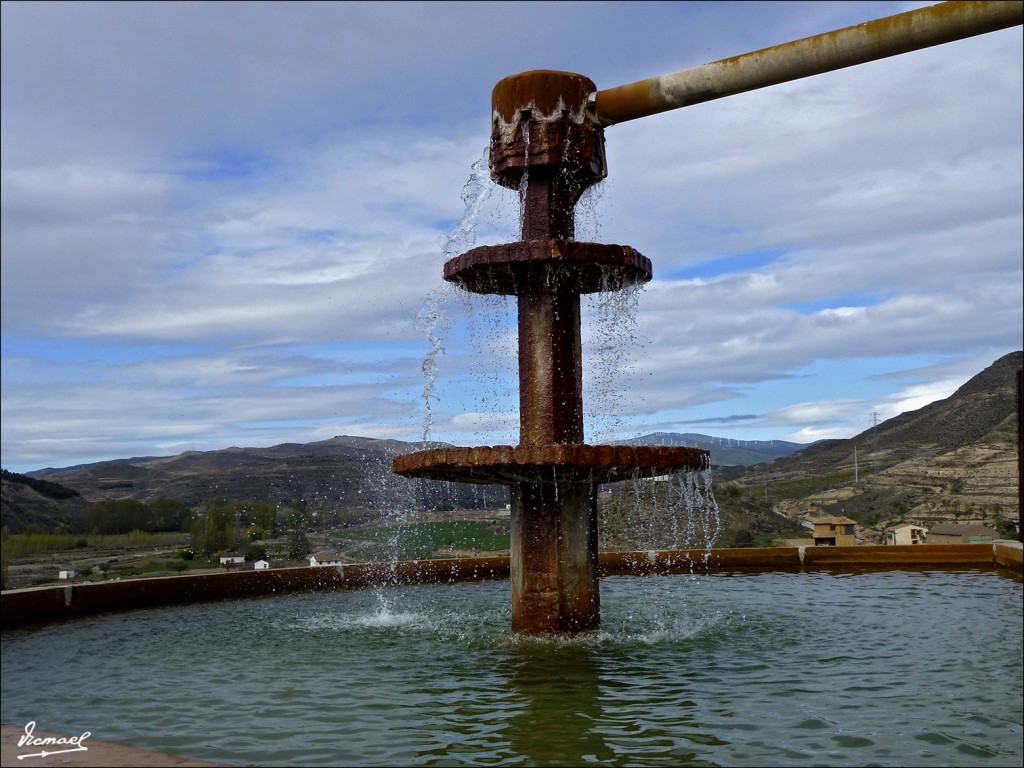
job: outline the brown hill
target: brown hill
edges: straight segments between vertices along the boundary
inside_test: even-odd
[[[740,529],[767,536],[799,533],[799,522],[824,514],[843,514],[857,520],[864,538],[875,540],[885,526],[905,521],[927,525],[946,520],[974,521],[995,525],[1017,515],[1016,372],[1024,363],[1024,352],[1014,352],[996,361],[947,398],[888,420],[852,439],[825,441],[757,466],[715,467],[715,486],[726,531],[718,546],[727,546]],[[169,497],[199,509],[211,498],[278,503],[305,502],[313,512],[345,512],[347,518],[371,519],[401,511],[499,508],[507,502],[506,488],[401,478],[391,473],[392,456],[426,446],[395,441],[343,436],[307,444],[287,443],[266,448],[237,448],[164,457],[141,457],[29,473],[31,478],[56,482],[81,494],[71,499],[49,498],[4,476],[1,521],[14,534],[33,522],[46,531],[58,526],[73,529],[87,503],[114,498],[131,498],[146,502]],[[602,523],[610,538],[624,545],[632,524],[604,510]]]
[[[77,492],[63,486],[4,471],[0,480],[0,520],[4,529],[13,534],[35,529],[41,532],[51,532],[57,530],[74,531],[88,502]]]
[[[1004,532],[1009,521],[1019,520],[1016,375],[1024,363],[1024,352],[1017,351],[999,359],[946,398],[888,420],[850,439],[825,441],[755,468],[735,468],[725,476],[739,485],[764,487],[777,512],[805,521],[821,515],[844,515],[859,522],[859,532],[866,541],[879,542],[884,529],[907,521],[927,527],[949,521],[980,523]]]
[[[202,508],[208,500],[219,497],[229,500],[270,502],[278,504],[304,502],[313,513],[344,511],[349,519],[366,519],[405,509],[429,509],[444,510],[504,505],[507,494],[502,487],[482,487],[438,481],[405,479],[390,472],[393,455],[424,447],[418,444],[349,436],[340,436],[309,444],[289,443],[263,448],[232,448],[206,452],[189,451],[175,456],[122,459],[58,469],[50,468],[29,473],[28,477],[58,483],[80,493],[80,503],[69,505],[63,516],[78,521],[86,504],[109,499],[129,498],[148,503],[160,499],[178,499],[193,508]],[[32,521],[49,531],[51,502],[44,504],[4,478],[3,524],[14,534]]]

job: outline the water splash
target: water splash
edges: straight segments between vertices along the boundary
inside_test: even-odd
[[[421,396],[424,404],[424,417],[422,435],[422,440],[428,443],[433,425],[433,401],[437,399],[435,394],[439,370],[438,359],[445,351],[444,343],[451,326],[450,318],[445,308],[445,304],[451,292],[451,288],[446,284],[441,288],[429,293],[421,306],[416,318],[416,328],[426,335],[430,346],[420,365],[424,379],[423,391]]]
[[[602,487],[599,502],[601,550],[636,551],[654,553],[663,550],[683,550],[704,549],[702,559],[706,564],[722,530],[719,507],[713,492],[711,471],[707,469],[654,477],[635,477],[631,480]]]
[[[589,186],[585,189],[576,205],[575,218],[576,239],[585,242],[600,242],[600,221],[597,214],[598,205],[602,202],[606,189],[607,180],[602,180]]]
[[[416,316],[416,328],[427,336],[430,346],[421,364],[424,381],[423,391],[421,396],[424,404],[424,421],[421,440],[428,443],[433,426],[433,403],[436,399],[436,388],[439,371],[438,358],[445,353],[445,341],[453,325],[446,308],[456,290],[449,283],[445,283],[442,287],[429,293],[425,298]],[[489,152],[487,147],[471,167],[470,176],[463,188],[461,198],[465,204],[462,216],[451,233],[440,238],[439,243],[446,260],[472,248],[476,243],[477,226],[483,206],[497,185],[490,178],[488,160]]]
[[[633,368],[636,351],[640,345],[637,329],[637,313],[642,285],[630,285],[617,290],[608,289],[588,296],[582,306],[585,314],[583,326],[587,335],[583,348],[585,430],[591,443],[623,438],[626,431],[624,419],[626,389],[622,384],[624,376]]]
[[[370,628],[384,628],[418,626],[430,626],[429,616],[413,611],[397,609],[391,591],[380,586],[374,590],[377,601],[376,610],[372,613],[359,615],[353,618],[353,622],[359,626]]]
[[[525,223],[527,195],[529,182],[529,170],[530,164],[529,160],[530,140],[528,121],[524,121],[521,128],[523,136],[525,149],[524,152],[524,167],[523,174],[521,178],[518,191],[519,195],[519,231],[522,232]]]
[[[470,176],[463,188],[461,195],[465,208],[462,217],[452,232],[440,238],[439,243],[447,260],[473,247],[476,243],[476,229],[483,206],[497,185],[491,180],[488,160],[489,150],[486,146],[481,157],[472,164]]]
[[[478,422],[477,432],[486,436],[486,442],[493,444],[511,444],[515,442],[518,428],[518,345],[516,297],[494,294],[476,294],[465,292],[466,314],[474,320],[467,327],[471,353],[470,373],[474,378],[472,411]]]

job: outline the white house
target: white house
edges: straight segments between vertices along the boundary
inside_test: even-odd
[[[905,545],[920,544],[925,542],[927,533],[927,529],[923,527],[910,524],[905,524],[884,530],[884,544],[889,545]]]
[[[263,559],[255,561],[253,568],[257,570],[268,569],[269,567],[269,561]]]
[[[244,555],[231,554],[220,556],[219,561],[221,565],[230,564],[243,564],[245,560]]]
[[[72,569],[68,569],[59,571],[59,579],[63,580],[72,579],[77,575],[76,570]]]
[[[335,566],[342,565],[343,561],[340,554],[333,550],[322,550],[322,551],[314,553],[309,556],[309,563],[311,567],[318,566]]]

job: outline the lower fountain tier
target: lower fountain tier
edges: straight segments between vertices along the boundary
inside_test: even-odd
[[[479,294],[520,295],[536,289],[539,281],[557,280],[562,288],[583,294],[616,291],[628,286],[649,282],[652,277],[651,261],[630,246],[592,243],[561,239],[540,239],[477,247],[447,261],[444,266],[444,279],[459,285],[468,291]]]
[[[612,445],[559,444],[547,446],[505,446],[431,449],[397,456],[392,460],[394,473],[404,476],[480,484],[494,484],[588,482],[596,484],[689,471],[698,471],[710,468],[709,451],[688,447]]]

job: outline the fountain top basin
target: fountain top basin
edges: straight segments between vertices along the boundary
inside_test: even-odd
[[[393,460],[394,473],[404,476],[483,484],[587,482],[605,483],[641,477],[652,477],[686,471],[698,471],[710,468],[709,451],[690,447],[664,446],[557,444],[542,446],[487,446],[466,448],[460,447],[432,449],[396,456]]]
[[[563,239],[538,239],[474,248],[447,261],[444,266],[444,280],[457,284],[471,292],[481,294],[520,295],[536,288],[539,280],[558,280],[567,288],[585,294],[620,290],[627,286],[649,282],[652,277],[651,261],[630,246],[592,243]],[[553,266],[558,270],[547,269]]]

